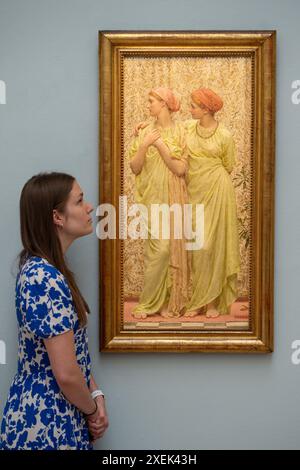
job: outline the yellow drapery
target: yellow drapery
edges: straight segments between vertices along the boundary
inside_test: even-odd
[[[187,202],[187,190],[184,176],[179,177],[170,171],[155,146],[150,146],[147,151],[142,171],[135,177],[135,202],[143,204],[147,207],[149,216],[146,224],[148,236],[144,243],[144,286],[138,304],[132,312],[151,314],[158,312],[167,304],[170,316],[177,316],[181,315],[188,300],[188,280],[189,276],[188,263],[184,237],[180,239],[174,239],[174,228],[172,216],[170,222],[170,239],[157,239],[151,238],[152,231],[150,214],[151,204],[166,204],[171,205],[175,203],[182,205]],[[181,123],[174,121],[173,126],[159,129],[164,142],[168,147],[173,158],[187,162],[185,128]],[[129,150],[129,159],[133,158],[146,134],[154,128],[154,122],[141,131],[133,141]]]
[[[230,132],[220,122],[215,133],[209,137],[205,137],[197,129],[198,122],[194,120],[184,122],[187,130],[188,162],[189,168],[187,178],[188,198],[193,207],[193,230],[195,230],[195,204],[204,204],[204,245],[201,249],[192,251],[192,277],[193,289],[192,296],[187,306],[187,310],[195,310],[215,300],[217,310],[222,314],[227,314],[229,306],[237,299],[237,276],[240,266],[239,245],[237,219],[237,212],[234,188],[230,176],[235,163],[236,153],[235,145]]]

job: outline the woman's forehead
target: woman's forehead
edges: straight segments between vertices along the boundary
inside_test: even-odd
[[[82,189],[77,181],[75,180],[73,184],[72,191],[71,189],[71,194],[76,197],[81,195],[83,193]]]

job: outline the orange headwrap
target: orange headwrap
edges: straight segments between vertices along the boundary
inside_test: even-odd
[[[152,89],[150,93],[153,93],[157,95],[164,101],[165,101],[170,111],[175,112],[179,110],[180,108],[180,103],[178,99],[176,98],[174,94],[169,88],[165,87],[159,87],[155,89]]]
[[[193,100],[199,105],[203,105],[210,111],[214,113],[220,110],[223,106],[223,102],[221,98],[213,91],[207,88],[201,88],[194,91],[193,91],[191,95]]]

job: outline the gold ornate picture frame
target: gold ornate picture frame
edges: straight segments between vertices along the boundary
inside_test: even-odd
[[[101,230],[101,225],[97,227],[100,249],[99,265],[100,271],[100,351],[105,352],[205,352],[264,353],[273,351],[273,286],[274,264],[274,198],[276,31],[218,31],[214,32],[182,31],[130,32],[100,31],[99,36],[99,77],[100,81],[99,108],[99,142],[99,190],[102,221],[113,214],[116,222],[114,229]],[[130,160],[134,146],[143,128],[137,129],[139,122],[149,122],[147,105],[150,91],[164,87],[176,92],[181,106],[176,118],[178,123],[187,122],[194,128],[189,112],[191,92],[196,89],[211,90],[222,98],[223,106],[216,117],[225,127],[219,126],[220,139],[232,136],[236,151],[236,165],[228,177],[235,191],[239,245],[240,267],[237,277],[236,299],[224,314],[214,318],[207,317],[207,305],[194,316],[163,317],[163,309],[144,318],[135,318],[133,312],[143,289],[146,259],[143,240],[130,239],[119,231],[119,221],[124,219],[124,199],[129,205],[135,202],[135,174],[131,171]],[[221,234],[224,228],[221,224],[218,229]],[[197,269],[203,269],[194,262]],[[127,211],[126,221],[130,218]]]

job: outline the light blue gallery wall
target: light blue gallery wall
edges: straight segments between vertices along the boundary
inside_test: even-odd
[[[105,392],[111,426],[97,447],[101,449],[133,449],[300,448],[299,428],[300,424],[300,366],[293,365],[291,343],[300,337],[299,277],[300,193],[299,179],[300,165],[300,105],[291,103],[292,81],[300,80],[299,31],[300,3],[296,0],[246,0],[186,0],[181,2],[168,0],[125,0],[0,0],[0,79],[6,83],[6,104],[0,104],[0,216],[1,220],[0,243],[1,250],[0,267],[0,339],[6,343],[6,364],[0,365],[0,416],[16,366],[17,336],[14,302],[13,262],[20,248],[18,206],[21,187],[30,176],[42,170],[60,170],[75,174],[92,204],[97,205],[98,181],[98,30],[154,29],[165,30],[183,29],[206,30],[276,29],[278,33],[276,207],[275,280],[275,352],[270,355],[130,354],[99,354],[98,349],[98,241],[95,235],[77,241],[70,249],[68,258],[93,311],[89,327],[90,347],[94,375]]]

